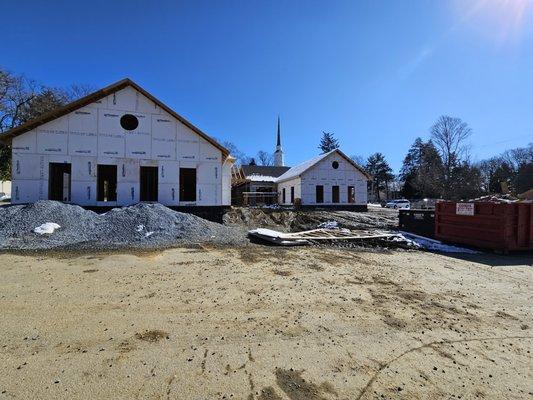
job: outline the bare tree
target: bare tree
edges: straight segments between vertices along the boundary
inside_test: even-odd
[[[87,84],[73,84],[65,90],[66,93],[70,101],[76,100],[86,96],[96,91],[97,90],[93,85]]]
[[[0,69],[0,134],[24,122],[24,110],[33,99],[37,96],[38,88],[34,82],[21,75],[16,75],[4,69]],[[10,147],[4,144],[0,143],[0,180],[9,180],[11,175],[11,151]]]
[[[366,161],[364,157],[360,155],[353,155],[349,157],[358,165],[361,166],[365,165]]]
[[[273,154],[262,150],[257,153],[257,156],[258,164],[262,166],[269,166],[273,165]]]
[[[514,170],[518,170],[522,166],[528,164],[533,163],[533,143],[529,143],[527,147],[517,148],[505,151],[501,156]]]
[[[466,141],[471,134],[471,130],[467,123],[463,122],[460,118],[456,118],[448,116],[441,116],[434,125],[430,128],[431,137],[441,156],[443,164],[443,196],[448,197],[451,195],[455,177],[453,173],[460,164],[462,159],[467,155],[468,149]]]
[[[236,159],[235,163],[237,166],[242,165],[246,165],[250,163],[251,158],[246,155],[245,153],[238,149],[238,147],[232,142],[228,141],[224,141],[222,144],[225,148],[229,150],[230,154]]]
[[[463,122],[460,118],[456,118],[448,116],[441,116],[431,128],[431,135],[434,143],[440,151],[445,165],[449,165],[458,160],[467,153],[466,139],[473,133],[467,123]]]
[[[92,87],[88,85],[73,85],[66,89],[46,87],[39,84],[23,75],[18,75],[4,69],[0,68],[0,134],[4,132],[20,125],[43,114],[78,98],[86,95],[93,91]],[[7,180],[10,178],[11,150],[9,146],[0,143],[0,180]]]
[[[22,117],[24,108],[39,94],[39,86],[33,81],[28,79],[22,75],[16,75],[6,70],[0,70],[0,133],[11,129],[23,122]]]

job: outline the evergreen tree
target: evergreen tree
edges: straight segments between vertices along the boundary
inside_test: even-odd
[[[429,197],[430,198],[436,198],[441,197],[443,163],[439,153],[432,140],[430,140],[423,144],[418,172],[415,182],[415,186],[421,198]]]
[[[402,196],[409,198],[440,197],[440,186],[442,170],[442,161],[437,149],[431,140],[424,143],[421,138],[417,138],[409,150],[404,160],[400,173],[400,178],[403,182],[402,192]]]
[[[524,163],[519,169],[515,181],[516,181],[515,188],[515,192],[518,194],[525,192],[533,187],[533,160],[525,165]]]
[[[502,183],[506,183],[509,188],[511,186],[513,177],[515,173],[510,165],[504,161],[494,170],[494,171],[489,181],[489,191],[492,193],[502,193]]]
[[[402,167],[400,171],[400,178],[404,183],[401,191],[403,197],[410,198],[415,198],[420,196],[416,187],[416,179],[420,168],[424,143],[419,136],[412,145],[404,159]]]
[[[334,138],[334,134],[333,133],[325,132],[323,130],[323,135],[320,142],[319,147],[320,151],[321,149],[321,154],[323,154],[338,148],[340,147],[338,140]]]
[[[389,182],[394,179],[394,175],[392,169],[387,162],[383,154],[378,152],[371,155],[368,159],[365,168],[368,173],[372,175],[371,188],[372,193],[375,193],[379,202],[380,199],[380,191],[385,190],[387,197],[388,195]]]

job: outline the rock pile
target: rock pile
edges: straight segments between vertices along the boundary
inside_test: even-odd
[[[176,245],[191,245],[199,243],[208,243],[228,245],[242,244],[246,242],[245,235],[241,229],[229,227],[205,220],[191,214],[174,211],[160,204],[149,204],[141,203],[133,206],[114,209],[101,215],[78,206],[52,201],[40,201],[34,204],[9,206],[0,208],[0,249],[7,250],[21,249],[25,250],[48,249],[87,249],[100,250],[126,248],[161,248]],[[61,227],[50,234],[37,234],[34,229],[46,223],[55,223]]]

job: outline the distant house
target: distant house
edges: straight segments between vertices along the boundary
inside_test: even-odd
[[[276,179],[279,205],[293,205],[298,203],[305,207],[327,207],[342,208],[354,210],[367,210],[367,182],[370,178],[369,174],[341,151],[336,149],[291,168]]]
[[[0,193],[4,193],[5,195],[10,196],[11,194],[11,181],[0,181]]]
[[[221,206],[231,205],[231,170],[234,160],[224,147],[129,79],[125,79],[0,135],[0,140],[12,145],[12,204],[29,203],[44,199],[57,200],[87,206],[123,206],[145,201],[178,207]]]
[[[232,180],[232,203],[235,205],[265,205],[276,204],[278,201],[278,197],[276,179],[291,168],[284,166],[269,166],[243,165],[234,169]]]

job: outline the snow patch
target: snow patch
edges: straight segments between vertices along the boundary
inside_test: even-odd
[[[257,182],[275,182],[277,178],[273,176],[262,175],[258,174],[252,174],[247,176],[247,179]]]
[[[480,252],[466,248],[450,245],[445,244],[437,240],[432,239],[417,235],[405,232],[401,232],[401,236],[408,242],[411,242],[413,247],[423,248],[427,250],[440,252],[447,253],[457,253],[476,254],[480,254]]]
[[[61,226],[55,223],[49,222],[48,222],[39,226],[34,229],[34,232],[42,235],[45,234],[50,234],[54,233],[55,230],[61,228]]]
[[[333,220],[329,220],[318,225],[317,228],[322,229],[337,229],[339,228],[339,224],[337,221]]]

